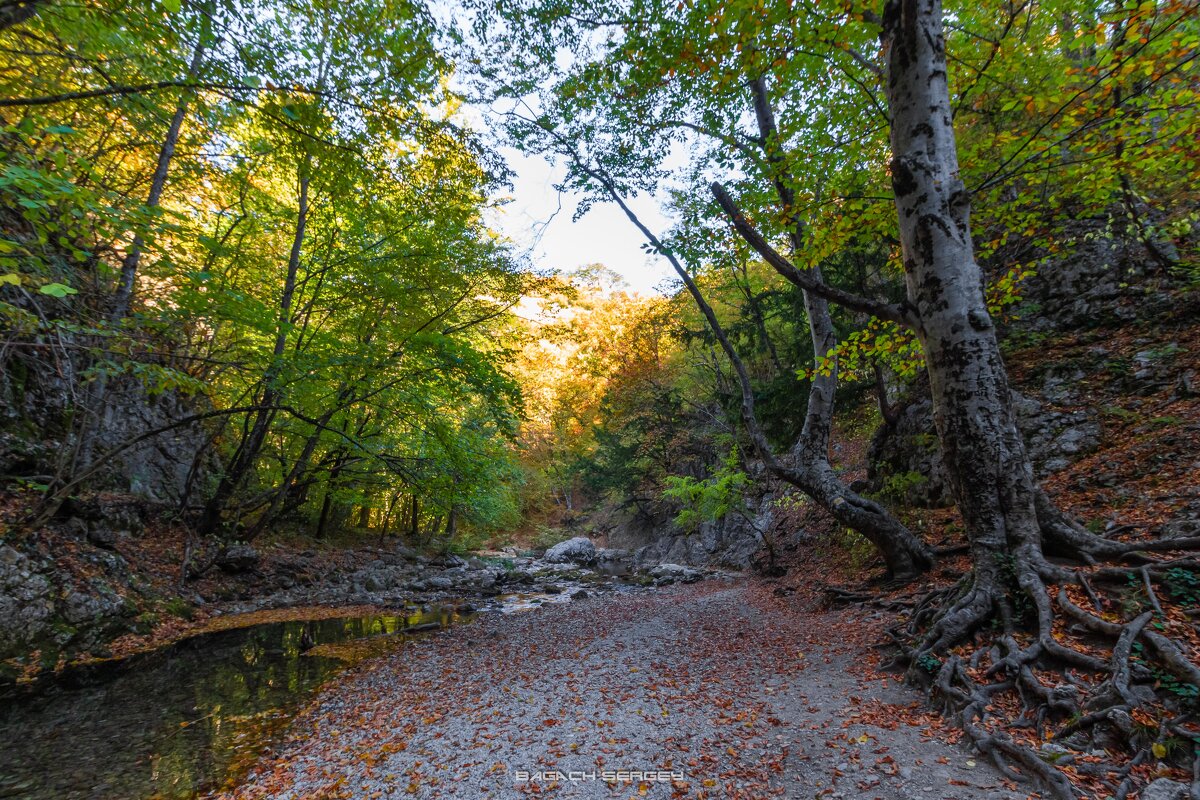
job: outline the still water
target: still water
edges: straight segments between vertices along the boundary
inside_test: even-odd
[[[110,674],[90,676],[78,688],[55,687],[39,694],[0,701],[0,797],[39,800],[174,800],[197,797],[237,780],[321,684],[355,660],[403,643],[405,629],[437,622],[444,626],[466,620],[447,608],[409,614],[275,623],[197,636],[161,650],[125,660]],[[317,646],[302,653],[302,642]]]

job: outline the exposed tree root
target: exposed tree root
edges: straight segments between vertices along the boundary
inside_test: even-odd
[[[977,570],[954,584],[906,601],[911,607],[906,630],[890,630],[912,675],[929,684],[934,698],[977,747],[1010,779],[1035,783],[1058,800],[1072,800],[1082,794],[1071,779],[1102,785],[1113,797],[1128,797],[1146,778],[1137,768],[1162,759],[1182,770],[1182,751],[1200,752],[1200,733],[1181,726],[1188,717],[1191,687],[1200,691],[1200,669],[1190,656],[1189,644],[1167,632],[1184,618],[1167,594],[1154,589],[1175,570],[1200,568],[1196,558],[1152,560],[1145,553],[1188,549],[1192,541],[1114,542],[1081,529],[1055,512],[1043,534],[1054,539],[1053,552],[1082,566],[1065,566],[1047,561],[1038,547],[1019,544],[1004,554],[972,553]],[[1194,796],[1200,798],[1200,756],[1188,768]],[[1126,752],[1102,760],[1088,755],[1091,750],[1123,748]],[[1035,731],[1028,744],[1007,731],[1024,727]],[[1062,742],[1080,753],[1065,749],[1046,752],[1042,741]],[[1130,590],[1139,593],[1141,608],[1129,614]],[[1159,735],[1146,733],[1146,719],[1159,719]],[[1101,562],[1129,561],[1131,557],[1139,563],[1127,567],[1101,566]],[[1112,585],[1125,589],[1124,605],[1113,597]],[[1182,697],[1163,691],[1167,675]],[[1071,598],[1068,586],[1087,597],[1082,605]],[[1010,699],[1001,711],[999,697],[1017,699],[1017,717]],[[1098,593],[1092,583],[1108,584],[1110,591]],[[1180,739],[1193,746],[1179,748]]]

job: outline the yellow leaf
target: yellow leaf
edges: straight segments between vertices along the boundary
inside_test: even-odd
[[[1152,752],[1155,757],[1161,759],[1167,755],[1167,748],[1162,743],[1156,742],[1151,747]]]

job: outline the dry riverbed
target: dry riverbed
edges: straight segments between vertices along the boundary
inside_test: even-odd
[[[284,742],[223,798],[513,798],[528,797],[888,798],[1025,798],[975,755],[952,743],[955,734],[925,712],[918,693],[876,669],[880,621],[859,608],[825,612],[773,594],[754,580],[711,580],[649,592],[608,595],[518,614],[482,616],[475,622],[422,639],[341,673],[292,724]]]

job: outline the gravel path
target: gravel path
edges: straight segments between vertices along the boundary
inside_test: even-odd
[[[798,610],[793,599],[777,599],[753,581],[711,581],[691,586],[595,598],[510,616],[487,615],[474,623],[423,639],[347,672],[293,723],[288,739],[229,798],[518,798],[538,795],[560,798],[904,798],[1019,798],[984,761],[948,741],[953,732],[932,730],[916,692],[872,671],[879,624],[860,611],[821,612]]]

